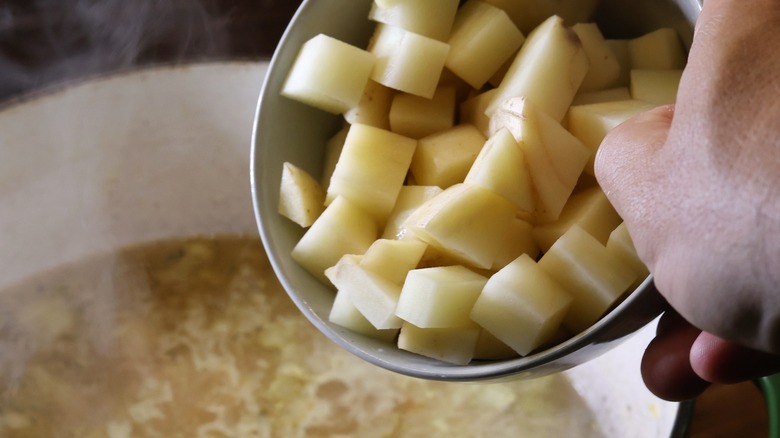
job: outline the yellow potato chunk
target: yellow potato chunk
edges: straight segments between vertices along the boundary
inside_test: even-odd
[[[363,256],[360,262],[361,266],[387,279],[396,284],[401,285],[404,283],[408,272],[416,268],[422,257],[427,247],[425,243],[415,240],[397,240],[379,239],[372,244]]]
[[[464,124],[420,139],[409,168],[417,185],[438,186],[444,188],[463,181],[487,139],[472,125]]]
[[[568,26],[576,23],[589,21],[599,3],[599,0],[484,0],[485,2],[503,9],[523,32],[527,34],[542,23],[550,16],[557,15],[563,19]]]
[[[396,94],[393,99],[389,111],[389,118],[390,130],[405,136],[417,139],[445,130],[454,126],[456,101],[456,91],[454,87],[439,87],[432,98],[428,99],[405,93]]]
[[[394,341],[399,331],[398,329],[390,329],[380,330],[376,329],[348,299],[346,293],[338,292],[334,300],[329,317],[329,321],[340,326],[361,334],[377,339],[389,342]]]
[[[375,1],[369,13],[369,19],[402,28],[406,30],[438,40],[445,41],[449,36],[458,8],[458,0],[395,0],[393,1]]]
[[[630,266],[637,275],[637,283],[644,281],[646,277],[650,274],[648,268],[640,259],[634,246],[633,241],[629,234],[624,222],[615,228],[608,238],[606,245],[609,252],[614,256]]]
[[[396,310],[396,315],[419,328],[442,328],[473,327],[474,323],[469,316],[472,308],[488,279],[462,266],[447,266],[410,270],[402,289]]]
[[[663,105],[675,103],[682,73],[682,69],[668,70],[638,70],[636,69],[631,71],[631,81],[630,88],[631,94],[634,99],[658,105]]]
[[[588,104],[617,101],[631,100],[631,94],[628,87],[623,86],[603,90],[587,92],[582,92],[577,94],[572,102],[572,106],[584,105]]]
[[[441,187],[435,186],[404,185],[401,189],[397,198],[396,203],[387,220],[384,231],[381,237],[385,239],[402,239],[406,237],[401,232],[403,222],[421,205],[442,191]]]
[[[487,107],[494,97],[497,90],[494,88],[478,94],[467,99],[462,102],[459,109],[459,119],[461,124],[470,124],[475,126],[485,137],[489,137],[489,117],[484,113]]]
[[[389,112],[395,91],[372,80],[369,80],[364,88],[362,96],[357,105],[344,113],[344,117],[347,122],[351,124],[364,124],[387,130],[390,130]]]
[[[449,69],[464,80],[475,89],[480,89],[520,47],[525,40],[524,36],[503,10],[478,0],[468,0],[459,10],[449,40],[450,50],[445,65]]]
[[[305,233],[292,250],[292,258],[310,273],[324,282],[328,283],[324,271],[338,262],[345,254],[363,254],[377,238],[378,231],[375,219],[362,209],[343,197],[337,197],[325,210]]]
[[[410,323],[403,323],[398,339],[398,348],[455,365],[466,365],[471,361],[480,331],[479,326],[452,328],[419,328]]]
[[[629,288],[636,279],[636,274],[627,264],[616,258],[595,238],[578,226],[574,224],[550,249],[539,261],[538,266],[569,292],[573,299],[571,306],[564,319],[563,323],[566,328],[576,333],[583,331],[596,322]]]
[[[488,331],[483,329],[481,331],[475,347],[474,355],[474,359],[485,360],[500,360],[518,357],[518,353],[508,346],[499,340]]]
[[[350,127],[340,156],[330,181],[327,193],[326,202],[338,196],[343,196],[381,222],[385,219],[392,209],[409,168],[417,144],[415,140],[384,130],[366,125],[355,124]]]
[[[408,31],[401,28],[379,23],[377,27],[367,50],[377,58],[370,78],[390,88],[427,98],[432,98],[436,90],[449,50],[449,45],[443,42]],[[349,64],[344,68],[352,68]]]
[[[620,74],[615,84],[617,86],[628,86],[630,81],[631,59],[629,53],[628,44],[629,40],[623,39],[607,39],[606,42],[612,50],[616,57],[620,66]]]
[[[304,43],[285,81],[281,94],[287,97],[332,113],[342,113],[357,105],[375,64],[375,57],[366,51],[328,36],[321,34]]]
[[[325,142],[325,155],[323,161],[323,167],[321,181],[321,186],[327,191],[332,176],[344,145],[350,126],[347,124]]]
[[[488,331],[499,340],[521,355],[526,355],[552,338],[556,333],[572,301],[571,296],[527,255],[522,255],[491,277],[484,287],[471,312],[471,319]]]
[[[491,270],[498,271],[521,255],[525,254],[535,260],[540,253],[540,248],[533,236],[533,226],[523,219],[515,218],[507,229],[502,232],[504,239],[503,244],[498,250]]]
[[[317,181],[306,171],[286,161],[283,165],[282,179],[280,186],[280,194],[278,207],[279,213],[288,218],[302,227],[309,227],[324,210],[325,192]]]
[[[677,32],[671,28],[661,28],[641,36],[628,41],[628,51],[632,69],[683,69],[686,63],[686,57],[684,48]]]
[[[607,43],[596,23],[578,23],[571,27],[578,36],[587,55],[589,62],[589,69],[579,89],[580,92],[602,90],[613,86],[619,78],[620,74],[620,64],[615,54]]]

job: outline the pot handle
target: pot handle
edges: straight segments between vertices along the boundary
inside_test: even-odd
[[[766,405],[768,413],[769,427],[769,438],[780,438],[780,374],[776,374],[757,379],[754,381],[763,395]]]

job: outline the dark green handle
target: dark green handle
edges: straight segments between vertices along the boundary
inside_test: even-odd
[[[769,438],[780,438],[780,374],[770,375],[756,380],[756,384],[762,392],[767,407],[769,423]]]

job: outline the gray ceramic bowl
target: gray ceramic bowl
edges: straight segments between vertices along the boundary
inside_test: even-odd
[[[274,56],[260,97],[254,126],[251,181],[256,214],[262,239],[276,273],[288,293],[308,319],[327,336],[354,354],[374,364],[399,373],[428,379],[470,381],[533,377],[561,371],[590,360],[614,347],[658,316],[665,307],[665,303],[655,289],[651,278],[647,279],[633,294],[589,329],[554,347],[512,360],[475,362],[466,366],[452,365],[397,349],[394,345],[365,337],[329,323],[328,317],[334,293],[294,262],[289,254],[304,231],[277,213],[278,196],[283,161],[292,162],[315,175],[321,174],[325,140],[334,134],[340,126],[340,118],[282,97],[280,93],[284,80],[302,44],[315,35],[323,33],[352,44],[365,47],[373,26],[366,18],[371,4],[371,0],[308,0],[303,3],[287,30]],[[701,0],[604,0],[596,18],[608,37],[628,37],[637,36],[660,27],[676,28],[686,44],[690,44],[693,24],[701,9]]]

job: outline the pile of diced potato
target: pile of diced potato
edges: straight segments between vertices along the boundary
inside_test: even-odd
[[[589,328],[649,275],[635,252],[628,233],[593,176],[594,153],[608,131],[625,120],[656,105],[673,103],[686,56],[676,31],[662,28],[634,39],[606,39],[596,24],[588,22],[598,1],[468,0],[459,7],[458,0],[375,0],[368,18],[377,24],[368,48],[359,48],[320,34],[303,45],[283,88],[282,95],[345,117],[345,127],[324,144],[326,158],[320,181],[291,163],[284,163],[279,211],[307,230],[292,252],[293,260],[336,291],[330,321],[365,335],[396,342],[399,348],[454,364],[466,364],[476,359],[503,359],[531,353]]]

